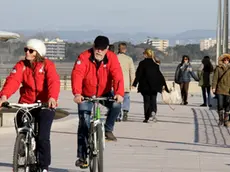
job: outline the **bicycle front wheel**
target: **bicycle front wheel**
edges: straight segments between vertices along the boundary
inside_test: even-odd
[[[27,159],[28,155],[28,151],[25,141],[26,143],[26,135],[23,133],[21,133],[17,135],[14,147],[13,158],[13,171],[16,172],[21,172],[28,171],[27,162],[28,164]]]
[[[104,170],[103,158],[104,144],[104,136],[103,127],[102,125],[104,124],[98,124],[97,127],[97,142],[98,154],[97,158],[98,162],[98,172],[103,172]]]

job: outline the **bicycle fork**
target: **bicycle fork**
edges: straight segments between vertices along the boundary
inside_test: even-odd
[[[96,156],[97,156],[98,151],[97,148],[97,133],[95,130],[93,134],[94,138],[93,137],[94,141],[94,146],[93,155]]]
[[[104,123],[103,122],[101,123],[102,127],[102,135],[103,147],[103,151],[105,148],[105,132]]]

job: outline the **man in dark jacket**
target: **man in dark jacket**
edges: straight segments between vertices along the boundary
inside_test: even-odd
[[[99,97],[112,97],[111,89],[113,88],[115,102],[106,102],[102,103],[109,109],[105,125],[105,135],[108,140],[116,141],[116,137],[112,133],[115,121],[120,112],[124,94],[124,84],[122,72],[117,56],[113,52],[108,50],[109,46],[109,39],[104,36],[99,36],[95,39],[93,48],[90,49],[80,54],[74,66],[71,79],[72,83],[72,91],[74,96],[74,100],[78,105],[79,120],[78,137],[78,156],[79,158],[76,162],[75,166],[83,167],[87,165],[87,139],[89,123],[92,106],[92,102],[81,102],[86,97],[90,97],[94,96]]]

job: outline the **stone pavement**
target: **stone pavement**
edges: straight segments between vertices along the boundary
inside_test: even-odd
[[[230,170],[230,152],[229,148],[230,144],[230,130],[223,127],[217,127],[217,116],[216,112],[207,108],[199,107],[202,102],[202,97],[198,96],[189,97],[189,105],[185,106],[176,105],[174,111],[170,109],[168,105],[162,104],[159,95],[158,114],[158,123],[142,123],[143,119],[143,106],[141,94],[131,93],[131,99],[132,103],[129,121],[127,122],[116,123],[114,134],[118,137],[118,142],[106,142],[106,146],[104,159],[106,172],[219,172],[217,171],[226,172]],[[75,168],[74,164],[76,157],[76,142],[77,118],[75,109],[76,105],[72,102],[72,96],[70,91],[62,91],[60,97],[60,106],[69,111],[71,115],[58,121],[54,121],[51,138],[52,142],[52,158],[51,171],[56,172],[79,172],[90,171]],[[12,171],[11,165],[12,161],[12,154],[15,135],[13,128],[0,128],[0,172],[8,172]],[[14,95],[10,101],[16,100]]]

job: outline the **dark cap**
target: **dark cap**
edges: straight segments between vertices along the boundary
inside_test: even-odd
[[[97,36],[95,40],[94,41],[94,46],[95,48],[104,50],[105,49],[109,46],[109,39],[105,36]]]

